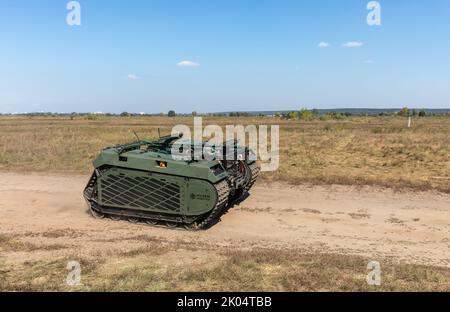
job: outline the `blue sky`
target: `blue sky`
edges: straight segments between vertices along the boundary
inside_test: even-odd
[[[0,112],[52,111],[57,112],[167,112],[170,108],[180,112],[203,112],[249,110],[286,110],[303,108],[395,108],[406,106],[417,108],[450,108],[450,0],[382,0],[382,26],[369,27],[366,22],[368,0],[309,0],[175,0],[117,1],[81,0],[81,26],[66,25],[66,0],[1,0],[0,7]],[[362,46],[348,49],[342,45],[348,42],[361,42]],[[199,66],[177,66],[182,61],[194,62]],[[329,43],[329,48],[319,48],[321,42]]]

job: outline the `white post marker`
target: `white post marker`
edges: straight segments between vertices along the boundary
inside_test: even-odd
[[[408,119],[408,128],[412,128],[411,127],[412,118],[410,116]]]

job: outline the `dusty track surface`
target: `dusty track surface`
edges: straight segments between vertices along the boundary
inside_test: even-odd
[[[450,195],[432,192],[398,192],[370,187],[361,188],[338,186],[323,187],[291,186],[283,184],[258,185],[253,189],[251,197],[223,217],[221,222],[207,232],[189,232],[178,230],[170,230],[107,220],[95,220],[87,212],[86,205],[82,197],[82,191],[89,177],[80,176],[0,173],[0,234],[12,236],[24,242],[43,245],[65,245],[65,249],[49,251],[41,250],[25,253],[17,252],[4,255],[7,262],[34,260],[51,257],[58,253],[76,253],[85,256],[101,253],[103,249],[122,251],[137,247],[145,242],[131,240],[139,235],[163,239],[169,243],[184,242],[214,246],[231,246],[244,249],[267,247],[303,249],[308,252],[328,252],[360,255],[370,257],[374,260],[378,258],[389,258],[394,261],[450,267]]]

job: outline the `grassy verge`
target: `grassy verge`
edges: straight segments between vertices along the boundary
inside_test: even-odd
[[[211,246],[193,247],[182,243],[161,246],[159,242],[151,242],[142,247],[125,252],[112,252],[107,255],[84,255],[76,254],[38,261],[25,261],[11,265],[4,263],[0,265],[0,291],[230,291],[450,291],[450,270],[445,268],[404,264],[395,264],[388,260],[381,261],[382,279],[382,286],[369,286],[366,281],[368,259],[362,257],[346,255],[314,253],[306,253],[300,250],[286,250],[264,249],[250,251],[246,250],[233,250],[226,248],[212,248]],[[72,260],[80,261],[82,271],[82,286],[70,287],[66,285],[67,263]],[[10,242],[2,239],[0,247],[10,246]]]

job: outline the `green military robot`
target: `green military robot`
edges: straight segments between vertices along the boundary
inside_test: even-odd
[[[167,136],[154,141],[141,141],[104,149],[94,162],[95,170],[83,193],[93,217],[100,218],[107,217],[114,220],[127,220],[134,223],[143,222],[155,226],[163,226],[171,228],[185,228],[191,230],[201,230],[208,229],[219,221],[221,217],[232,206],[247,197],[258,176],[260,168],[255,161],[251,150],[239,147],[236,143],[224,144],[221,157],[214,158],[208,157],[181,159],[172,156],[174,142],[178,142],[181,136]],[[195,147],[194,143],[188,151],[193,154]],[[229,157],[231,149],[234,157]],[[217,160],[223,158],[228,160]]]

